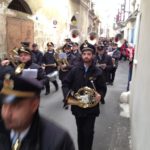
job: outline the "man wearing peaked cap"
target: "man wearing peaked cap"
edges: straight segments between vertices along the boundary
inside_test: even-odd
[[[53,73],[55,73],[53,72],[57,73],[57,63],[55,59],[55,57],[54,44],[52,42],[48,42],[47,45],[47,52],[44,54],[43,59],[43,65],[45,68],[46,75],[49,76]],[[57,80],[54,78],[52,81],[51,78],[47,78],[50,79],[46,82],[45,86],[46,90],[45,95],[48,95],[50,92],[50,84],[49,80],[51,80],[51,81],[54,85],[55,86],[55,90],[58,91],[59,86],[58,85]]]
[[[47,46],[51,46],[54,47],[54,46],[53,42],[49,42],[48,41]]]
[[[65,44],[63,47],[63,49],[69,49],[70,50],[72,46],[71,44]]]
[[[95,46],[87,42],[89,41],[85,40],[85,42],[81,44],[80,49],[81,53],[83,49],[87,47],[93,49],[93,54],[97,53],[96,52],[96,50]]]
[[[76,121],[78,138],[78,149],[81,150],[92,150],[92,147],[94,135],[94,128],[96,117],[99,116],[100,111],[99,108],[99,103],[101,99],[102,98],[103,98],[106,92],[106,85],[102,75],[102,70],[101,70],[95,66],[94,61],[94,56],[93,49],[87,46],[82,49],[81,59],[82,58],[81,64],[71,69],[69,73],[67,74],[62,83],[63,95],[64,93],[65,101],[65,106],[70,104],[72,113],[74,116]],[[95,95],[97,104],[96,105],[96,106],[90,108],[86,108],[80,107],[80,104],[76,105],[77,100],[76,99],[72,100],[72,104],[68,97],[68,93],[77,93],[80,98],[80,93],[77,92],[85,88],[83,87],[88,87],[96,90],[97,91]],[[83,97],[87,96],[86,94],[84,95],[83,93]],[[73,96],[77,95],[75,94],[76,95],[71,95]]]
[[[25,70],[29,69],[36,70],[37,73],[36,78],[42,82],[43,82],[43,85],[47,79],[46,76],[46,75],[44,71],[40,65],[33,63],[32,53],[30,49],[26,47],[22,47],[18,50],[20,65],[21,66],[21,65],[24,66],[24,67],[19,67],[23,69],[22,70],[20,69],[22,71],[18,72],[16,68],[15,74],[20,75],[22,75],[23,74]],[[19,68],[18,66],[17,68]]]
[[[25,53],[29,54],[30,56],[31,54],[31,50],[27,47],[20,47],[18,50],[18,54]]]
[[[30,47],[30,42],[23,41],[25,42],[21,42],[21,46],[26,47]]]
[[[2,110],[1,112],[3,121],[0,124],[0,150],[24,150],[28,149],[35,150],[74,150],[74,146],[72,141],[68,133],[63,129],[52,122],[47,120],[40,116],[38,111],[40,99],[40,93],[42,86],[40,82],[36,79],[31,79],[24,77],[17,77],[19,76],[11,77],[8,73],[5,77],[3,89],[1,90],[0,95],[2,103]],[[25,86],[19,86],[23,84]]]
[[[39,49],[37,44],[35,43],[33,43],[32,46],[32,58],[33,62],[41,66],[42,64],[43,59],[43,55],[41,51]]]

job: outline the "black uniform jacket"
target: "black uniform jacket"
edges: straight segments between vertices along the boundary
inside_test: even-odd
[[[46,52],[43,57],[43,63],[46,64],[57,64],[57,63],[54,57],[55,52],[53,51],[51,52]],[[50,66],[46,66],[46,69],[45,67],[46,74],[52,73],[52,72],[57,70],[57,66],[55,67]]]
[[[99,64],[106,64],[107,65],[105,70],[108,71],[109,71],[113,68],[112,57],[106,54],[102,55],[101,58],[98,54],[96,57],[96,62]]]
[[[104,97],[106,92],[106,84],[104,79],[102,75],[102,70],[98,68],[93,64],[89,67],[88,71],[85,74],[85,69],[83,63],[81,63],[81,65],[72,69],[68,74],[64,80],[62,85],[64,96],[67,96],[68,92],[71,90],[75,92],[75,93],[81,88],[85,86],[87,86],[93,88],[94,88],[91,82],[92,79],[94,82],[94,84],[98,93],[100,93],[102,97]],[[72,108],[71,109],[73,114],[77,116],[88,116],[86,115],[98,116],[100,111],[99,110],[99,103],[98,105],[92,108],[90,108],[84,109],[77,106],[72,106]]]
[[[38,113],[35,116],[30,129],[26,137],[23,139],[20,150],[74,150],[74,145],[68,133],[63,129],[51,122],[39,116]],[[10,131],[6,130],[5,128],[2,124],[2,122],[0,122],[0,150],[11,150]]]
[[[35,63],[39,65],[42,65],[43,56],[42,52],[38,50],[36,51],[32,50],[32,59],[33,63]]]

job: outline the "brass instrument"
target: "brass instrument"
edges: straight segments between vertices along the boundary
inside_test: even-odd
[[[18,52],[18,48],[15,47],[11,52],[8,52],[8,58],[9,60],[13,65],[15,68],[17,66],[17,62]]]
[[[68,71],[68,69],[61,67],[64,65],[68,66],[69,64],[69,63],[67,59],[66,52],[65,54],[62,50],[62,47],[58,47],[60,48],[57,48],[54,54],[54,57],[55,59],[58,64],[60,70],[64,72]]]
[[[22,64],[19,64],[15,70],[15,73],[16,75],[21,74],[24,69],[25,65],[25,63],[20,63]]]
[[[48,67],[48,66],[51,67],[56,67],[57,66],[55,62],[54,64],[43,64],[43,66]]]
[[[45,69],[47,67],[57,67],[57,64],[55,63],[53,64],[42,64],[42,68]]]
[[[96,32],[93,31],[89,33],[88,36],[87,40],[88,42],[89,43],[93,45],[94,45],[98,42],[97,41],[98,36]]]
[[[86,86],[82,88],[81,88],[76,92],[78,93],[76,93],[72,96],[69,95],[67,99],[67,104],[74,105],[75,105],[82,108],[90,108],[94,107],[99,103],[96,99],[96,94],[97,94],[96,90]]]
[[[80,41],[80,33],[78,29],[74,29],[72,30],[71,30],[70,34],[71,40],[72,42],[79,43]]]

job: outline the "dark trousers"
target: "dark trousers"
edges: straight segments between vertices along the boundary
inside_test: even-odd
[[[76,119],[77,128],[78,136],[78,149],[81,150],[92,150],[93,139],[94,135],[94,126],[96,117],[94,116],[88,116],[86,117],[75,117]]]
[[[129,66],[129,71],[128,78],[127,91],[129,91],[129,85],[132,78],[132,66]]]
[[[118,68],[114,67],[113,68],[110,72],[109,76],[109,80],[112,84],[114,82],[116,70]]]
[[[48,80],[45,85],[46,89],[46,92],[50,92],[50,82]],[[58,89],[58,84],[56,80],[55,81],[51,81],[54,85],[55,87],[56,92]]]

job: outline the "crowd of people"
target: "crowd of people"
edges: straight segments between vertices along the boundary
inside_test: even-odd
[[[96,118],[100,113],[99,104],[105,104],[105,96],[107,92],[107,85],[113,85],[117,68],[121,59],[129,60],[131,68],[129,78],[131,81],[132,66],[134,53],[134,49],[125,41],[120,48],[114,39],[99,38],[98,43],[92,44],[86,40],[80,45],[79,43],[71,41],[71,39],[65,39],[65,44],[61,47],[56,48],[53,42],[47,42],[47,50],[43,55],[43,52],[39,50],[37,43],[33,43],[30,50],[30,42],[22,42],[20,47],[15,49],[5,58],[0,62],[0,107],[1,111],[0,120],[0,142],[0,149],[11,149],[17,147],[15,150],[22,150],[26,149],[39,150],[74,150],[74,145],[72,140],[67,132],[51,122],[46,120],[42,117],[40,115],[38,111],[41,91],[45,89],[45,95],[50,95],[50,81],[54,86],[57,93],[60,86],[59,87],[57,76],[58,76],[62,86],[64,108],[67,109],[70,104],[72,113],[75,117],[77,127],[78,139],[78,146],[79,150],[92,150],[93,139],[94,135],[94,126]],[[127,89],[129,89],[128,85]]]

